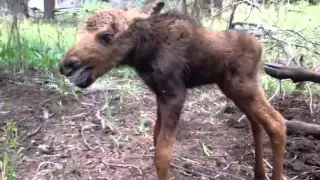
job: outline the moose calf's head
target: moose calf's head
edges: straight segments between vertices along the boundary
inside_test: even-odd
[[[123,10],[102,10],[89,17],[85,23],[85,31],[81,35],[79,40],[66,54],[61,60],[60,65],[60,73],[68,77],[72,77],[71,79],[75,85],[81,88],[85,88],[89,86],[99,77],[118,64],[122,59],[127,49],[124,45],[117,41],[126,29],[128,23]]]
[[[119,9],[103,9],[95,13],[88,18],[85,23],[85,28],[79,40],[65,55],[60,61],[59,69],[61,74],[65,75],[66,77],[70,77],[71,81],[77,86],[81,88],[87,88],[97,79],[114,67],[118,66],[127,56],[134,45],[132,40],[127,30],[131,22],[136,18],[146,18],[152,15],[158,14],[164,5],[164,3],[160,1],[151,6],[149,12],[139,12],[139,9],[128,10],[126,11]]]

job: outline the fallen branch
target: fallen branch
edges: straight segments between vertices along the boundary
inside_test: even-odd
[[[286,130],[287,128],[286,134],[289,135],[295,134],[299,134],[303,136],[307,136],[311,135],[315,137],[316,138],[320,138],[320,125],[296,120],[286,120]],[[238,121],[243,119],[243,118],[247,116],[243,115]]]
[[[308,81],[316,83],[320,83],[320,74],[312,71],[297,67],[296,68],[292,67],[288,67],[280,64],[274,63],[265,63],[265,72],[272,77],[278,79],[290,79],[295,83]]]
[[[317,170],[313,170],[304,172],[292,178],[292,180],[294,180],[301,176],[308,174],[315,173],[316,173],[320,172],[320,171],[318,168]]]
[[[316,137],[320,137],[320,125],[308,123],[300,121],[294,120],[287,120],[286,123],[287,129],[287,133],[288,135],[295,134],[299,133],[300,135],[309,136],[307,135],[312,135]]]

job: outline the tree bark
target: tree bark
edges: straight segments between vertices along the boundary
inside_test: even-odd
[[[221,9],[223,4],[223,0],[214,0],[214,8],[216,8]]]
[[[183,13],[187,15],[188,13],[187,9],[187,5],[186,0],[182,0],[181,9]]]
[[[55,4],[55,0],[44,0],[44,19],[49,20],[54,18],[54,11],[53,11],[55,7],[54,8]]]

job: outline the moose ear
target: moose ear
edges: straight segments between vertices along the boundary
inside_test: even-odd
[[[126,11],[131,12],[141,13],[145,15],[146,15],[146,17],[154,15],[161,13],[160,12],[163,8],[165,4],[166,3],[162,0],[156,0],[152,2],[147,4],[142,7],[138,8],[133,8]]]
[[[119,31],[119,27],[117,23],[115,22],[111,22],[111,27],[114,32],[118,32]]]
[[[159,14],[163,8],[165,4],[163,1],[157,1],[159,2],[155,2],[152,7],[151,11],[149,13],[151,16]]]

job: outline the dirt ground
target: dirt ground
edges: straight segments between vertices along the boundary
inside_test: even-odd
[[[0,76],[0,127],[4,128],[8,120],[12,119],[18,127],[21,143],[23,148],[20,152],[16,168],[18,180],[28,180],[52,179],[67,180],[102,180],[155,179],[155,171],[153,161],[154,150],[152,140],[152,131],[154,123],[156,109],[154,97],[138,79],[135,84],[144,90],[137,95],[123,94],[119,89],[108,87],[102,90],[91,88],[77,98],[73,96],[63,96],[57,91],[44,86],[40,83],[42,78],[36,73],[24,73],[13,78],[10,76]],[[172,179],[181,180],[193,179],[197,180],[214,179],[221,180],[244,179],[252,179],[254,158],[253,143],[249,124],[246,119],[236,122],[243,114],[231,103],[225,108],[226,99],[215,86],[206,86],[189,91],[177,134],[177,139],[171,171]],[[286,151],[285,173],[288,179],[305,180],[320,180],[320,140],[313,137],[302,137],[298,135],[288,136]],[[287,96],[283,99],[277,98],[272,102],[284,115],[288,119],[294,119],[317,123],[320,117],[320,104],[314,110],[314,114],[310,114],[308,99],[304,101],[296,97]],[[265,160],[271,164],[269,141],[265,135]],[[266,169],[270,178],[271,170],[266,164]],[[106,128],[102,128],[101,121],[107,122]],[[2,154],[5,147],[0,144],[0,154]],[[1,128],[0,135],[5,134]]]

